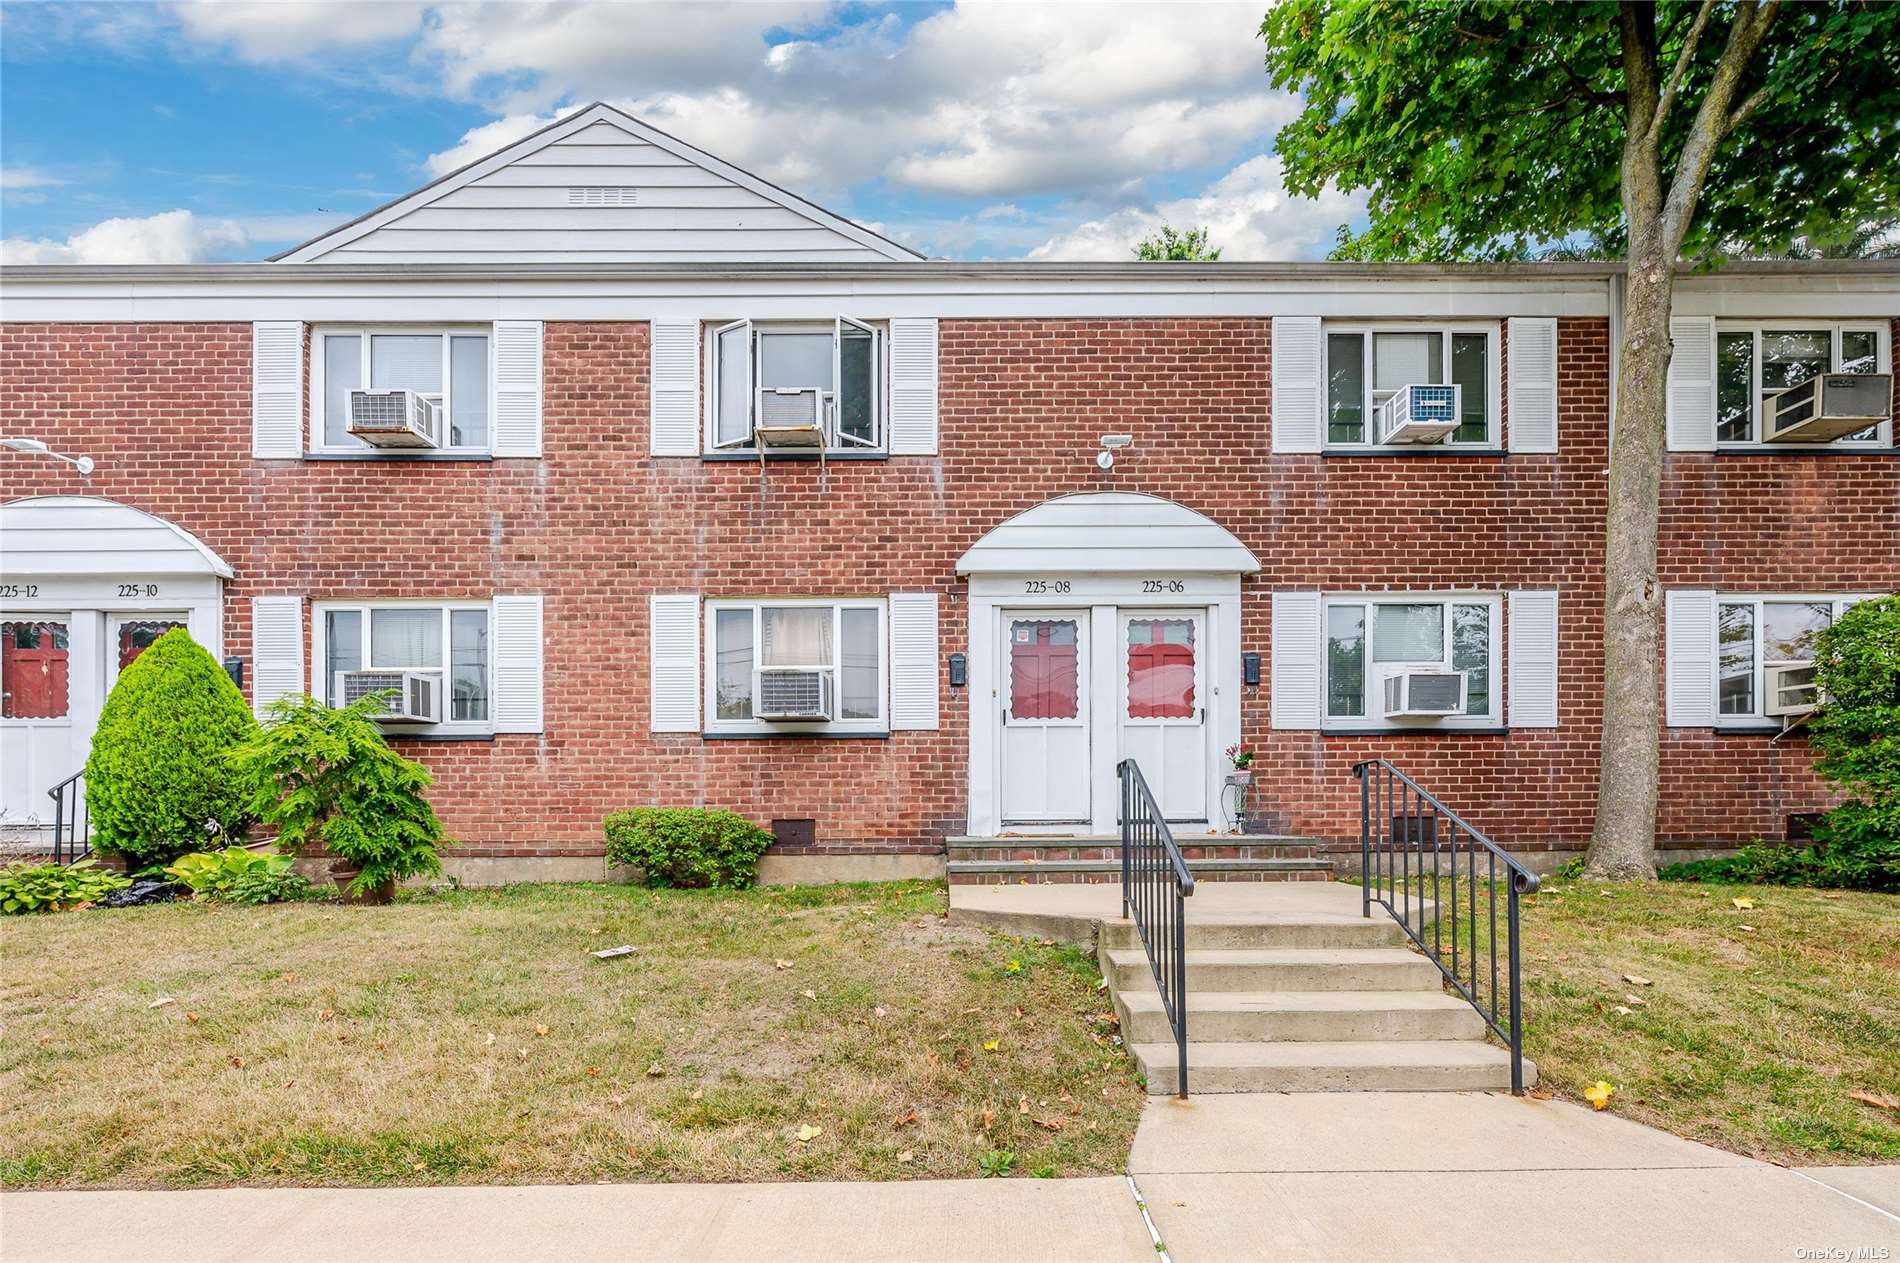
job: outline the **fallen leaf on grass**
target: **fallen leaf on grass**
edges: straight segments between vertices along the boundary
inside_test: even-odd
[[[656,1061],[648,1066],[645,1072],[648,1077],[663,1077],[664,1071],[660,1063]]]
[[[1755,928],[1751,925],[1745,924],[1738,924],[1737,928],[1742,931],[1749,932],[1754,932]]]
[[[781,958],[774,961],[775,969],[783,971],[793,969],[793,961]]]
[[[1630,1016],[1633,1012],[1632,1008],[1622,1005],[1617,1005],[1612,1007],[1612,1011],[1621,1016]]]
[[[197,1023],[199,1020],[199,1014],[192,1011],[187,1011],[185,1015],[188,1023]]]
[[[816,996],[815,991],[811,989],[806,989],[799,992],[802,997],[809,1000],[815,1000]]]
[[[901,1163],[907,1163],[911,1162],[914,1156],[914,1150],[906,1149],[897,1153],[896,1160]]]
[[[1648,1001],[1632,993],[1633,994],[1626,994],[1624,998],[1625,1002],[1631,1005],[1639,1007],[1647,1007]]]
[[[1036,1120],[1036,1125],[1044,1130],[1052,1133],[1061,1132],[1066,1126],[1063,1120],[1051,1117]]]
[[[704,1092],[703,1088],[695,1088],[689,1095],[690,1099],[697,1101],[703,1098]]]
[[[822,1128],[808,1124],[799,1126],[796,1137],[800,1144],[807,1144],[822,1134]]]
[[[545,1024],[537,1023],[534,1029],[537,1037],[544,1037],[548,1035],[550,1028]]]
[[[321,1010],[318,1016],[320,1021],[324,1021],[331,1020],[334,1016],[334,1009],[325,1008]]]
[[[1528,1094],[1531,1098],[1539,1101],[1553,1099],[1553,1094],[1550,1090],[1538,1088],[1539,1089],[1531,1089]]]
[[[155,1009],[164,1006],[174,1004],[175,1000],[171,997],[161,997],[148,1004],[148,1009]]]
[[[1005,971],[1010,974],[1019,974],[1022,970],[1022,965],[1020,960],[1012,959],[1005,965]]]
[[[1752,909],[1755,905],[1754,901],[1751,897],[1733,897],[1731,902],[1734,907],[1739,910],[1743,910]]]
[[[1027,1096],[1019,1096],[1018,1109],[1019,1114],[1027,1115],[1030,1111],[1029,1102]]]
[[[245,1066],[244,1058],[240,1056],[231,1056],[230,1063],[233,1067],[241,1069]]]
[[[987,1108],[981,1112],[981,1129],[986,1131],[992,1128],[995,1124],[997,1115],[995,1110]]]
[[[1615,1093],[1616,1089],[1606,1081],[1599,1081],[1585,1090],[1583,1096],[1590,1102],[1595,1110],[1600,1111],[1604,1110]]]
[[[888,1011],[882,1006],[874,1006],[874,1016],[880,1018],[885,1017]]]
[[[913,1108],[893,1120],[893,1129],[900,1129],[907,1126],[915,1125],[918,1121],[917,1111]]]
[[[1628,983],[1635,986],[1649,986],[1653,985],[1652,980],[1642,976],[1633,974],[1625,974],[1622,979]]]
[[[989,1052],[994,1052],[999,1050],[1000,1044],[1000,1040],[991,1040],[983,1042],[982,1046],[983,1050]]]
[[[496,1041],[496,1035],[492,1032],[487,1034],[484,1042],[484,1046],[492,1046]]]
[[[588,1066],[586,1072],[591,1077],[597,1077],[600,1073],[600,1066]]]
[[[1878,1109],[1893,1112],[1900,1113],[1900,1100],[1874,1093],[1855,1090],[1847,1093],[1851,1099]]]

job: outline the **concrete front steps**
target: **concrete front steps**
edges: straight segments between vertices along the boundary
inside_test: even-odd
[[[1120,843],[1117,835],[1073,835],[1069,836],[953,837],[947,840],[947,874],[952,885],[1120,882]],[[1272,835],[1182,835],[1177,840],[1196,881],[1331,881],[1332,861],[1322,858],[1313,839]]]

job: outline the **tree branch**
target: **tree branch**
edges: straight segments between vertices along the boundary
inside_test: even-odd
[[[1767,98],[1769,94],[1768,85],[1763,85],[1742,102],[1729,116],[1724,125],[1724,135],[1734,132]]]
[[[1676,98],[1683,79],[1697,51],[1701,37],[1715,6],[1715,0],[1703,0],[1683,44],[1672,72],[1660,95],[1656,110],[1646,134],[1652,144],[1659,139],[1662,127]]]
[[[1731,106],[1741,81],[1780,6],[1779,0],[1758,4],[1746,0],[1738,10],[1729,37],[1680,153],[1664,208],[1663,223],[1666,257],[1674,258],[1684,238],[1703,185],[1721,142],[1728,136],[1738,118],[1731,115]],[[1734,116],[1744,118],[1759,105],[1764,88],[1734,109]]]

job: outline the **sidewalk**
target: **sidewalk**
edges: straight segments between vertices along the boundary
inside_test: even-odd
[[[1562,1103],[1484,1094],[1344,1094],[1200,1096],[1184,1106],[1166,1098],[1150,1102],[1137,1135],[1129,1166],[1175,1263],[1276,1259],[1373,1261],[1534,1260],[1545,1263],[1591,1260],[1735,1263],[1830,1257],[1855,1258],[1856,1247],[1888,1248],[1859,1258],[1900,1260],[1900,1166],[1788,1170],[1695,1144],[1629,1121]]]

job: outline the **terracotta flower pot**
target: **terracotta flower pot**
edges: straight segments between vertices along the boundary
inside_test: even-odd
[[[350,865],[347,861],[338,860],[331,865],[330,873],[339,890],[351,901],[372,905],[386,905],[392,901],[395,885],[393,878],[358,895],[351,893],[349,887],[360,874],[360,869]]]

